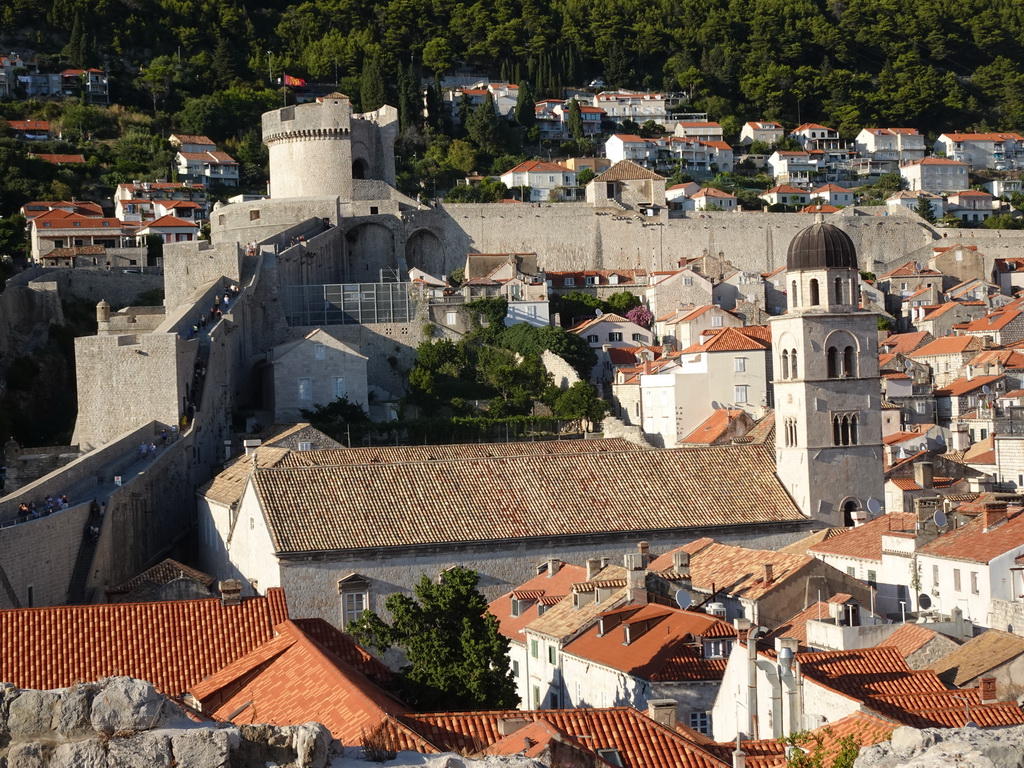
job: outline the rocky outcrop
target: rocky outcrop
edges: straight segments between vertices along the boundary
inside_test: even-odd
[[[295,726],[245,725],[194,722],[177,704],[158,693],[149,683],[125,677],[114,677],[95,683],[78,684],[60,691],[20,690],[8,684],[0,687],[0,768],[206,768],[237,768],[268,765],[283,768],[326,768],[331,758],[332,740],[329,731],[318,722]]]
[[[937,766],[969,766],[973,768],[1024,768],[1024,726],[988,729],[972,728],[947,729],[900,727],[894,730],[890,741],[861,749],[853,768],[933,768]]]

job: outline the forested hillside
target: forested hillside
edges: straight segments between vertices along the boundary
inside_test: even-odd
[[[930,132],[963,127],[1020,128],[1024,117],[1024,4],[1016,0],[533,0],[387,0],[321,0],[297,5],[268,0],[260,7],[229,0],[10,0],[0,12],[4,43],[13,50],[26,46],[76,64],[106,67],[116,77],[116,99],[174,113],[186,106],[185,99],[221,92],[244,83],[265,86],[273,72],[340,84],[358,101],[365,69],[379,71],[394,100],[399,80],[413,74],[442,74],[463,62],[494,77],[531,81],[536,96],[554,94],[560,86],[601,78],[609,85],[681,91],[692,97],[692,106],[725,121],[757,118],[825,121],[849,136],[864,124],[915,125]],[[212,106],[202,101],[190,106],[196,114]]]

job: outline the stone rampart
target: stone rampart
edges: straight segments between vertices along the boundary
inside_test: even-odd
[[[204,241],[168,244],[164,253],[165,289],[164,305],[169,311],[189,302],[195,290],[223,276],[236,281],[241,277],[242,250],[235,241],[219,242],[216,246]]]
[[[89,516],[91,502],[85,502],[40,518],[0,528],[0,563],[21,607],[55,605],[66,603],[71,578],[78,555],[84,529]],[[15,608],[4,590],[0,590],[0,608]]]

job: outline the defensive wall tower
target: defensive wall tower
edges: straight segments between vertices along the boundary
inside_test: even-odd
[[[353,180],[379,180],[393,185],[395,180],[393,146],[397,131],[397,110],[387,106],[367,115],[353,115],[349,98],[341,93],[332,93],[313,102],[289,106],[262,115],[263,140],[269,149],[272,199],[304,197],[335,197],[347,202],[356,198]]]

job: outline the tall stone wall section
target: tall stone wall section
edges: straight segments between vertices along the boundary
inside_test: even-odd
[[[142,293],[164,288],[163,274],[83,269],[60,269],[48,271],[29,285],[35,290],[39,290],[47,283],[54,283],[61,299],[72,298],[96,303],[103,299],[107,301],[115,311],[130,305]]]
[[[241,278],[242,266],[242,252],[236,242],[225,242],[214,245],[207,242],[175,243],[165,246],[164,271],[165,307],[171,310],[188,303],[197,289],[223,277],[236,281]]]
[[[424,574],[433,578],[449,567],[460,566],[476,570],[480,575],[479,587],[489,602],[536,575],[538,566],[553,557],[582,567],[589,558],[608,557],[611,563],[622,565],[624,553],[636,551],[636,541],[649,539],[652,552],[664,552],[704,536],[711,536],[721,543],[775,550],[808,535],[810,520],[795,523],[774,525],[770,531],[764,526],[687,530],[653,537],[639,532],[575,538],[561,542],[540,541],[507,543],[501,546],[472,544],[410,548],[400,552],[378,550],[331,559],[322,558],[299,561],[281,560],[281,584],[288,596],[289,610],[293,616],[320,617],[336,625],[342,622],[338,581],[353,571],[371,579],[369,610],[385,612],[384,601],[390,593],[399,592],[408,594]]]
[[[89,503],[83,503],[51,515],[0,529],[0,562],[21,607],[56,605],[66,602],[71,577],[78,555],[85,524],[89,516]],[[0,590],[0,608],[15,608],[5,590]]]
[[[347,98],[325,98],[318,102],[292,106],[265,113],[262,117],[262,132],[264,143],[268,144],[272,194],[274,199],[319,196],[339,196],[346,200],[351,199],[353,150],[352,145],[352,108]]]

